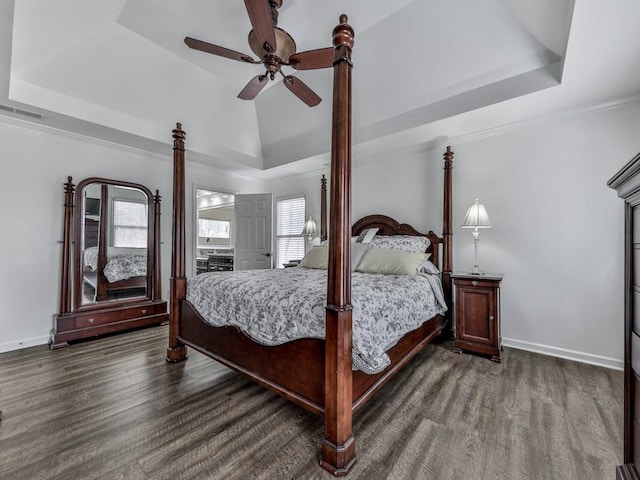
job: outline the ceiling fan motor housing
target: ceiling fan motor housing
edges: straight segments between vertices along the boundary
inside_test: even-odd
[[[295,42],[289,34],[281,28],[275,27],[276,46],[275,51],[271,53],[284,63],[288,63],[290,56],[296,53],[297,47]],[[261,58],[265,57],[265,51],[262,44],[261,45],[254,30],[251,30],[248,36],[248,42],[252,51],[259,57]]]

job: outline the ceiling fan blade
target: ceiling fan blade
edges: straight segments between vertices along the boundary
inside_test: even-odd
[[[289,57],[289,66],[298,70],[305,70],[327,68],[333,66],[334,56],[334,48],[328,47],[329,48],[324,48],[297,53]]]
[[[245,54],[219,46],[189,37],[185,37],[184,41],[186,45],[193,49],[235,60],[251,63],[260,63],[249,56]]]
[[[295,77],[291,76],[285,76],[283,80],[284,85],[301,100],[305,103],[310,107],[313,107],[317,105],[321,102],[321,98],[303,82],[299,79]]]
[[[271,52],[275,52],[276,48],[276,39],[271,12],[270,3],[268,0],[245,0],[245,4],[252,27],[262,47],[268,46],[264,51]]]
[[[268,83],[268,79],[267,75],[258,75],[251,80],[238,95],[238,98],[245,100],[253,100],[258,94],[266,85]]]

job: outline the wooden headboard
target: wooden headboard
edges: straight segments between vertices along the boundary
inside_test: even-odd
[[[391,217],[384,215],[370,215],[362,218],[353,224],[352,229],[352,235],[359,235],[363,230],[370,228],[377,228],[379,229],[376,235],[383,235],[387,236],[394,235],[399,235],[422,236],[429,238],[431,243],[426,252],[432,254],[430,261],[440,269],[440,245],[444,242],[443,238],[438,236],[432,231],[425,233],[421,233],[411,226],[404,223],[400,223]]]
[[[379,228],[379,235],[405,235],[424,236],[430,239],[431,244],[426,253],[432,253],[430,260],[441,272],[444,295],[447,304],[452,305],[452,281],[451,277],[453,270],[453,183],[452,178],[454,153],[448,145],[443,156],[444,162],[443,193],[443,215],[442,236],[438,236],[432,231],[425,233],[419,232],[408,224],[403,224],[390,217],[383,215],[369,215],[354,223],[352,229],[352,235],[357,235],[366,228]],[[327,181],[323,175],[321,181],[321,239],[325,241],[328,237],[327,208]],[[451,321],[453,308],[449,308],[445,315]],[[350,203],[346,208],[350,212]]]

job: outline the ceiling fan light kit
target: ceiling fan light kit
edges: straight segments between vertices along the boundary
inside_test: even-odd
[[[291,75],[286,75],[282,70],[282,66],[288,66],[297,70],[308,70],[332,67],[335,50],[331,47],[296,53],[297,49],[295,41],[286,31],[277,27],[278,17],[278,9],[282,4],[282,0],[245,0],[245,5],[253,28],[248,35],[248,42],[251,49],[261,60],[256,60],[250,56],[245,54],[189,37],[184,39],[186,45],[193,49],[235,60],[253,64],[262,63],[265,68],[265,73],[252,78],[239,94],[238,98],[246,100],[253,100],[266,85],[269,79],[274,80],[276,74],[281,73],[285,87],[311,108],[321,102],[321,98],[300,79]]]

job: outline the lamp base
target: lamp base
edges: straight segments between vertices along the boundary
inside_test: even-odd
[[[479,268],[479,267],[476,262],[474,264],[473,268],[471,272],[468,272],[472,275],[476,275],[480,276],[485,274],[485,272]]]

